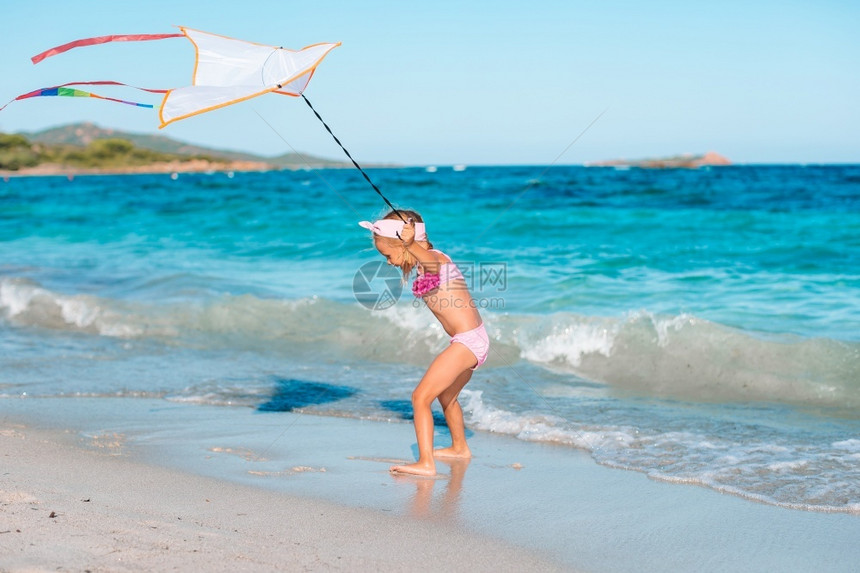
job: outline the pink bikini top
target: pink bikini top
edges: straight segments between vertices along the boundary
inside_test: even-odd
[[[421,298],[433,290],[453,281],[464,278],[462,273],[455,263],[443,252],[433,249],[432,251],[443,255],[449,262],[439,264],[439,274],[420,272],[417,278],[413,281],[412,290],[414,296]]]

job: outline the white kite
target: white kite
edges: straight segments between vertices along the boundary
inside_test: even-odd
[[[298,51],[240,40],[187,28],[180,26],[181,34],[167,34],[111,35],[78,40],[50,49],[32,58],[34,65],[47,58],[75,48],[112,42],[145,41],[186,37],[195,47],[195,62],[191,85],[172,89],[156,89],[142,88],[112,81],[84,81],[67,83],[22,94],[11,101],[43,96],[92,97],[142,107],[156,107],[148,104],[111,98],[68,87],[86,85],[120,85],[154,93],[165,93],[158,110],[160,129],[176,121],[269,93],[300,96],[307,86],[316,68],[325,56],[341,43],[321,43],[308,46]]]

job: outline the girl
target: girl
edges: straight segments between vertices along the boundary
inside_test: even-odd
[[[436,475],[434,457],[471,458],[471,453],[466,442],[463,415],[457,397],[471,377],[473,371],[485,362],[489,349],[489,340],[480,316],[461,272],[448,256],[433,248],[427,237],[423,220],[417,212],[405,210],[392,211],[374,223],[363,221],[360,225],[373,231],[374,245],[390,265],[399,266],[406,280],[415,267],[418,273],[412,288],[414,295],[423,300],[451,338],[451,344],[434,359],[412,394],[415,430],[420,457],[416,463],[390,467],[391,472],[428,476]],[[434,399],[439,399],[452,439],[451,447],[433,451],[434,426],[431,405]],[[400,215],[407,219],[408,223],[404,223]]]

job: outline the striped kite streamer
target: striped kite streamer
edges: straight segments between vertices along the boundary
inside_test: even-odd
[[[38,89],[28,93],[20,95],[1,107],[0,111],[14,101],[37,97],[55,96],[66,97],[90,97],[145,108],[154,108],[154,104],[149,104],[130,101],[108,97],[85,91],[68,87],[68,86],[85,85],[113,85],[129,87],[143,91],[161,94],[168,92],[166,90],[143,88],[113,81],[90,81],[88,82],[72,82],[56,86]]]

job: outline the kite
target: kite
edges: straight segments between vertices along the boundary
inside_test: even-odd
[[[298,51],[240,40],[180,26],[181,34],[153,34],[113,35],[82,39],[49,49],[31,58],[34,64],[75,48],[115,42],[149,41],[173,38],[187,38],[195,47],[195,63],[191,86],[162,90],[141,88],[118,82],[73,82],[33,91],[16,97],[13,101],[42,96],[91,97],[142,107],[155,107],[151,105],[106,97],[69,87],[85,85],[119,85],[154,93],[165,94],[158,108],[159,129],[176,121],[269,93],[300,96],[307,86],[317,66],[328,53],[341,43],[321,43],[308,46]]]
[[[89,97],[152,109],[154,105],[107,97],[70,87],[100,85],[123,86],[151,93],[165,94],[158,108],[159,129],[180,120],[270,93],[274,93],[302,98],[366,180],[387,204],[406,222],[400,213],[382,193],[342,144],[303,93],[320,63],[331,50],[341,45],[339,42],[314,44],[296,51],[274,46],[245,41],[179,26],[181,33],[155,34],[111,35],[76,40],[47,50],[31,58],[34,64],[76,48],[116,42],[152,41],[175,38],[186,38],[193,44],[195,51],[195,62],[191,85],[170,89],[157,89],[143,88],[115,81],[78,81],[36,90],[18,96],[0,108],[0,111],[14,101],[45,96]]]

